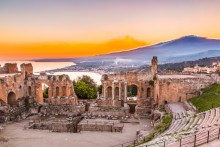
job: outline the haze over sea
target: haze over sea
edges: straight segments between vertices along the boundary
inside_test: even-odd
[[[68,66],[75,65],[75,63],[71,62],[41,62],[25,61],[0,61],[1,68],[2,67],[3,67],[5,63],[17,63],[18,68],[20,71],[20,64],[25,63],[32,63],[34,70],[34,74],[38,74],[37,75],[42,71],[55,69],[60,68],[66,67]],[[101,75],[97,73],[91,72],[80,72],[74,71],[76,72],[56,72],[52,74],[57,75],[65,74],[69,75],[70,79],[73,80],[77,79],[78,77],[83,75],[87,75],[94,79],[94,80],[97,84],[101,84],[100,79],[101,79]],[[48,73],[46,74],[50,74],[52,73]]]

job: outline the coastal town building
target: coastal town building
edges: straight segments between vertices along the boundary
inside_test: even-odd
[[[198,66],[198,63],[196,66],[192,67],[185,67],[183,70],[184,73],[215,73],[215,72],[220,70],[220,63],[219,61],[217,62],[213,62],[211,67],[207,67],[207,66],[204,67]]]

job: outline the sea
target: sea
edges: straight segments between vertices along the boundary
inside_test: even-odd
[[[33,65],[34,73],[34,74],[39,75],[39,74],[41,71],[50,70],[54,69],[68,67],[66,66],[76,65],[75,63],[71,62],[43,62],[25,61],[0,61],[1,68],[2,67],[3,67],[5,63],[17,63],[19,71],[20,69],[20,64],[25,63],[31,63]],[[83,75],[87,75],[90,76],[99,86],[101,83],[101,77],[102,75],[98,73],[92,72],[82,72],[74,71],[72,72],[62,72],[46,73],[49,75],[58,75],[65,74],[69,75],[69,76],[71,80],[75,80],[79,77]]]

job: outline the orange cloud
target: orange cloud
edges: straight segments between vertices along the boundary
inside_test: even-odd
[[[4,43],[0,44],[1,53],[0,57],[3,59],[18,59],[49,58],[62,58],[71,57],[88,56],[92,55],[103,54],[111,52],[126,50],[142,46],[147,45],[146,42],[136,40],[130,36],[126,36],[122,38],[118,38],[102,43],[34,43],[18,44],[14,44]]]

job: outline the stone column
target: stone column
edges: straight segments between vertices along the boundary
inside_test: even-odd
[[[121,100],[121,81],[119,81],[119,100]]]
[[[97,98],[95,99],[99,99],[100,98],[99,93],[98,91],[97,94]]]
[[[112,100],[114,100],[115,93],[114,90],[114,80],[112,83]]]
[[[125,82],[124,85],[124,102],[127,102],[127,82]]]
[[[104,81],[104,90],[103,88],[104,94],[104,98],[106,101],[106,81]]]
[[[139,84],[138,89],[138,98],[142,98],[142,81],[139,81],[139,82],[138,86]]]

